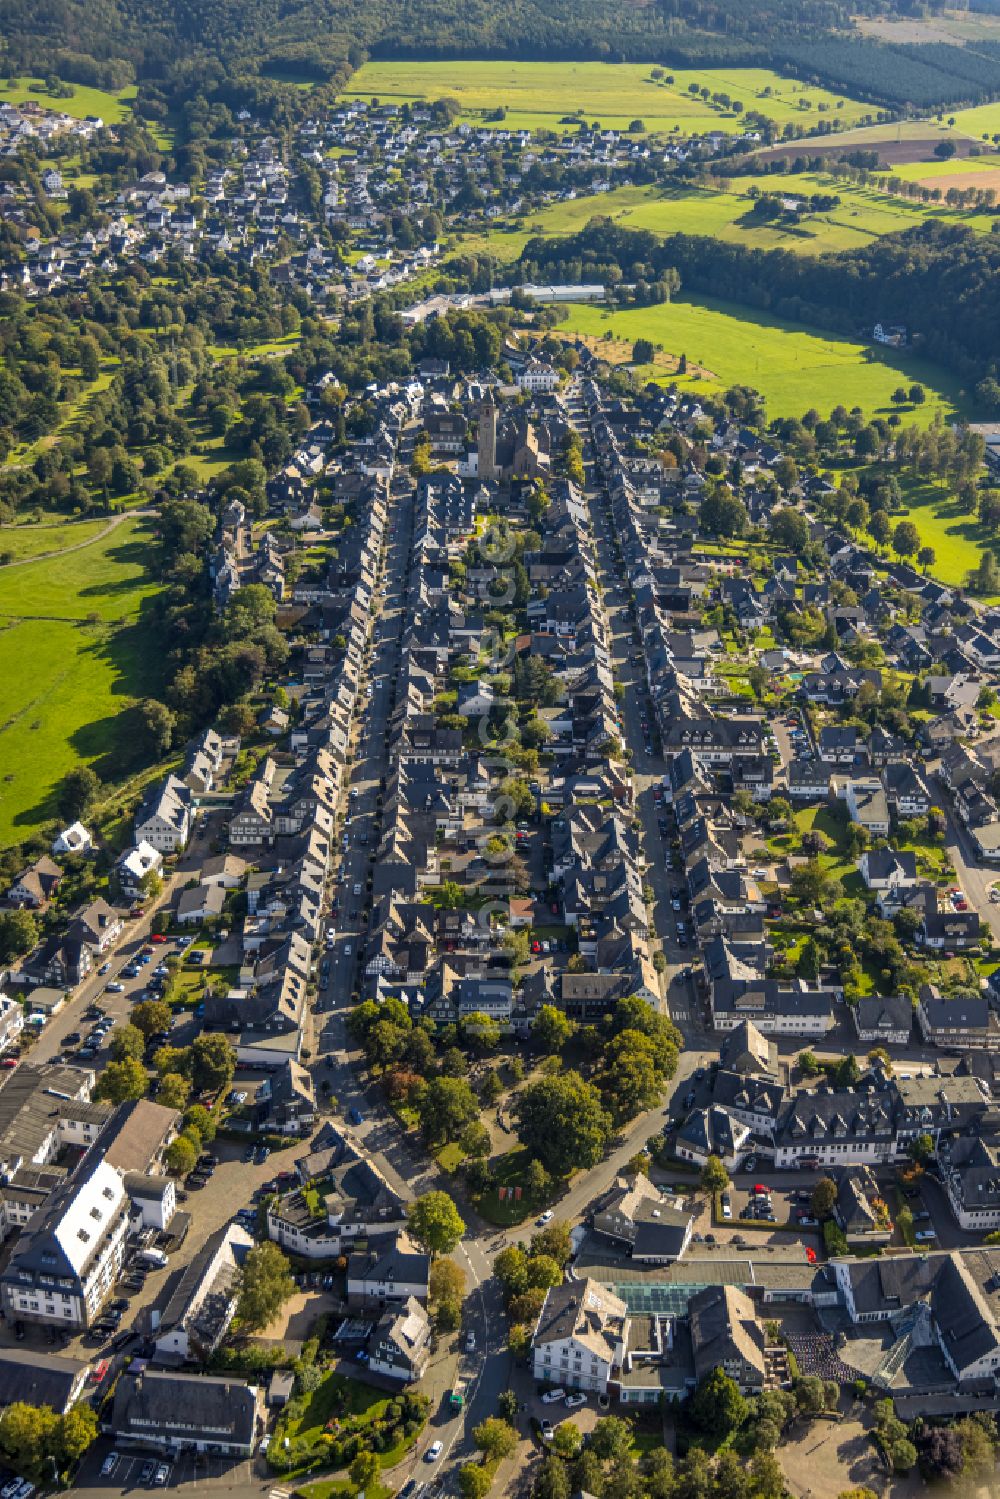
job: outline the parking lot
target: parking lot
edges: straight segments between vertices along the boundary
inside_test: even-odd
[[[810,1210],[811,1188],[807,1186],[787,1188],[756,1179],[732,1187],[726,1195],[730,1200],[733,1222],[767,1222],[779,1224],[789,1223],[804,1228],[818,1228],[818,1223]]]
[[[110,1495],[127,1494],[146,1487],[172,1490],[191,1485],[197,1492],[210,1491],[251,1494],[271,1488],[263,1462],[258,1459],[236,1459],[183,1452],[172,1462],[161,1456],[144,1453],[121,1452],[111,1475],[102,1476],[101,1469],[110,1452],[114,1450],[106,1440],[100,1440],[86,1456],[73,1490],[78,1499],[107,1499]],[[154,1466],[154,1480],[145,1482],[142,1476],[151,1462]],[[155,1482],[156,1468],[167,1468],[165,1479],[160,1485]]]

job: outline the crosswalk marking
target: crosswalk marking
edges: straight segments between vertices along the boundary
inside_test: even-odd
[[[289,1491],[279,1488],[275,1488],[270,1491],[269,1499],[290,1499]]]

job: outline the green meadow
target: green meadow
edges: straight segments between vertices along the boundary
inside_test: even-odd
[[[935,548],[936,560],[931,570],[937,579],[949,586],[961,586],[965,584],[969,572],[978,565],[986,548],[992,550],[1000,561],[1000,541],[981,524],[976,515],[961,514],[955,497],[945,485],[939,482],[915,479],[903,485],[906,508],[898,514],[914,522],[920,533],[922,543]]]
[[[63,551],[69,546],[78,546],[91,540],[109,524],[107,518],[77,522],[53,521],[0,526],[0,556],[15,562],[23,562],[47,553]]]
[[[506,225],[503,221],[487,230],[461,237],[461,248],[468,252],[488,252],[505,262],[515,260],[531,236],[577,233],[595,215],[608,216],[624,226],[665,235],[673,233],[700,234],[766,249],[780,248],[803,254],[823,254],[860,248],[881,235],[902,231],[928,218],[962,223],[981,233],[990,233],[993,221],[988,213],[924,205],[872,189],[845,184],[827,173],[805,173],[771,178],[746,177],[730,179],[719,189],[689,184],[674,190],[630,186],[555,203]],[[835,192],[842,201],[828,212],[806,215],[798,225],[780,225],[756,221],[751,212],[754,203],[746,194],[750,187],[791,197]]]
[[[156,590],[146,571],[150,534],[146,521],[128,518],[81,549],[0,569],[0,844],[15,843],[56,813],[54,795],[60,780],[78,761],[97,762],[116,745],[116,720],[136,697],[158,690],[161,650],[144,607]],[[61,528],[66,549],[78,541],[86,523]],[[60,528],[24,528],[17,530],[34,537]]]
[[[72,97],[65,99],[46,93],[41,80],[24,77],[13,80],[7,79],[0,84],[0,101],[17,104],[34,102],[45,108],[81,119],[91,115],[98,116],[110,125],[132,119],[131,101],[136,98],[136,86],[130,86],[117,93],[110,92],[77,84],[68,85],[74,89]]]
[[[641,119],[647,132],[717,130],[734,134],[743,130],[742,115],[713,106],[690,88],[709,89],[779,122],[833,120],[846,126],[871,117],[873,107],[764,69],[663,69],[674,81],[652,79],[650,65],[589,62],[539,62],[461,61],[382,61],[365,63],[353,76],[346,94],[396,104],[451,98],[457,102],[465,119],[482,124],[484,114],[503,105],[506,119],[496,122],[501,129],[572,129],[576,112],[582,110],[587,122],[598,121],[605,128],[626,129],[633,119]]]
[[[754,387],[765,397],[769,417],[801,415],[812,406],[824,414],[840,403],[872,414],[892,412],[891,393],[902,383],[921,382],[928,393],[925,405],[904,412],[905,419],[928,425],[937,410],[948,420],[961,408],[959,386],[936,366],[848,339],[824,334],[745,308],[708,299],[695,301],[683,297],[667,305],[610,311],[597,306],[569,305],[567,321],[558,328],[601,340],[607,335],[630,344],[642,336],[673,356],[684,355],[708,374],[678,376],[656,367],[646,371],[653,378],[668,379],[694,391],[722,388],[741,383]]]
[[[990,137],[1000,132],[1000,101],[995,101],[957,112],[955,116],[955,129],[973,137]]]

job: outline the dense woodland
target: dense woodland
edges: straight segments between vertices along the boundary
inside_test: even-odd
[[[665,0],[657,6],[620,7],[611,0],[517,0],[500,8],[481,0],[428,0],[400,7],[385,0],[239,0],[98,0],[85,6],[66,0],[1,0],[0,11],[10,70],[54,72],[78,82],[116,88],[135,79],[158,86],[172,103],[197,93],[209,98],[225,94],[225,79],[277,99],[273,84],[289,77],[339,84],[366,56],[570,58],[667,62],[676,65],[773,65],[890,106],[931,107],[1000,94],[1000,58],[989,44],[970,49],[946,45],[890,46],[852,31],[852,12],[907,14],[940,8],[877,0],[851,7],[842,0]]]
[[[970,382],[982,406],[1000,408],[1000,382],[995,330],[1000,324],[1000,242],[958,226],[930,223],[876,240],[863,249],[822,257],[799,256],[790,251],[753,249],[703,236],[677,235],[661,238],[650,232],[626,229],[603,217],[573,236],[530,239],[512,273],[512,280],[657,284],[673,268],[685,289],[732,301],[791,320],[851,335],[869,336],[876,321],[904,324],[918,350]]]

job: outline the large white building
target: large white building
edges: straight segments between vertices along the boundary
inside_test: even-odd
[[[606,1395],[614,1371],[622,1368],[625,1360],[630,1319],[625,1303],[606,1287],[593,1280],[567,1282],[548,1290],[532,1339],[532,1362],[534,1379],[567,1389]]]
[[[79,1329],[92,1325],[120,1276],[129,1221],[129,1203],[120,1172],[95,1155],[92,1161],[85,1160],[79,1171],[60,1184],[24,1228],[0,1280],[4,1306],[7,1316]]]
[[[161,853],[174,852],[185,848],[190,833],[192,794],[187,785],[175,775],[168,775],[145,801],[135,817],[134,834],[136,844],[145,842]]]

